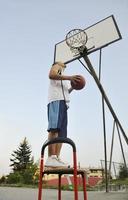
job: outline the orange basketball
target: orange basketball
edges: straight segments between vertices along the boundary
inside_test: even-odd
[[[83,76],[79,75],[79,80],[77,81],[71,81],[71,85],[73,89],[78,90],[79,90],[83,89],[86,83],[85,78]]]

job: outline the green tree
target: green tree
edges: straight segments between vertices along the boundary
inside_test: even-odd
[[[128,168],[126,166],[122,165],[120,165],[119,174],[119,178],[122,179],[128,178]]]
[[[12,154],[11,153],[12,157],[10,160],[12,163],[10,166],[12,167],[13,171],[22,171],[26,169],[28,164],[32,164],[33,162],[33,160],[31,156],[31,151],[32,153],[31,149],[30,145],[29,145],[27,140],[26,137],[25,137],[23,141],[20,144],[17,150],[14,150]]]
[[[35,182],[35,175],[38,169],[38,163],[34,163],[34,159],[31,155],[32,151],[31,150],[30,144],[29,146],[27,139],[26,140],[26,136],[23,141],[20,144],[17,150],[14,150],[12,154],[11,153],[12,158],[10,159],[11,163],[10,167],[11,166],[13,170],[14,171],[10,173],[7,178],[7,183],[11,184],[14,183],[29,184],[33,184],[37,182],[36,180]]]
[[[23,174],[22,175],[23,179],[23,183],[26,184],[33,184],[37,183],[37,178],[35,174],[38,169],[38,167],[37,163],[32,163],[34,164],[29,164],[26,169],[25,169]]]
[[[7,184],[12,184],[23,183],[23,178],[21,174],[17,171],[16,172],[10,173],[7,177],[7,182],[6,180]]]
[[[6,177],[4,176],[3,175],[0,179],[0,184],[3,183],[7,182],[6,181]]]

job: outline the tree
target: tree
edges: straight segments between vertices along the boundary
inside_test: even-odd
[[[6,181],[6,177],[4,176],[3,175],[0,179],[0,184],[7,182]]]
[[[37,177],[35,177],[35,174],[38,169],[38,167],[37,163],[33,163],[33,164],[27,166],[27,167],[22,175],[23,179],[23,183],[26,184],[33,184],[37,183]]]
[[[128,168],[124,165],[120,165],[119,174],[119,178],[122,179],[128,178]]]
[[[13,163],[9,166],[11,166],[13,170],[7,177],[7,183],[12,184],[16,183],[17,184],[36,184],[37,182],[37,177],[35,175],[38,169],[38,163],[34,163],[34,159],[31,155],[32,151],[31,150],[30,144],[29,146],[27,139],[26,140],[26,136],[23,141],[20,144],[17,150],[13,151],[12,156],[13,157],[9,160]]]
[[[23,183],[23,178],[21,174],[17,171],[16,171],[12,173],[10,173],[7,177],[7,182],[6,180],[7,184],[12,184]]]
[[[32,151],[31,150],[30,145],[29,145],[27,140],[26,137],[25,137],[23,141],[20,144],[17,150],[14,150],[12,154],[11,154],[13,158],[12,158],[9,160],[13,163],[10,166],[12,167],[13,171],[19,171],[17,172],[21,171],[23,172],[27,167],[29,165],[33,163],[33,158],[31,156]]]

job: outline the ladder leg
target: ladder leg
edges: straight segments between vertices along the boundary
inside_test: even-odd
[[[38,192],[38,200],[41,200],[42,198],[42,175],[43,171],[44,159],[43,154],[41,157],[40,165],[40,169],[39,180],[39,184],[38,189],[39,187]]]
[[[82,178],[83,186],[83,190],[84,200],[87,200],[87,196],[86,183],[86,178],[85,174],[86,173],[82,174]]]
[[[73,152],[73,156],[74,170],[74,196],[75,200],[78,200],[78,189],[77,176],[77,165],[76,152]]]
[[[58,187],[58,200],[61,200],[61,174],[59,174]]]

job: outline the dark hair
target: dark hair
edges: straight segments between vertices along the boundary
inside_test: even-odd
[[[60,63],[58,62],[54,62],[52,65],[52,66]]]
[[[64,64],[64,67],[66,67],[65,63],[61,62],[62,61],[58,61],[56,62],[55,62],[51,65],[53,66],[57,64],[61,64],[60,63]]]

